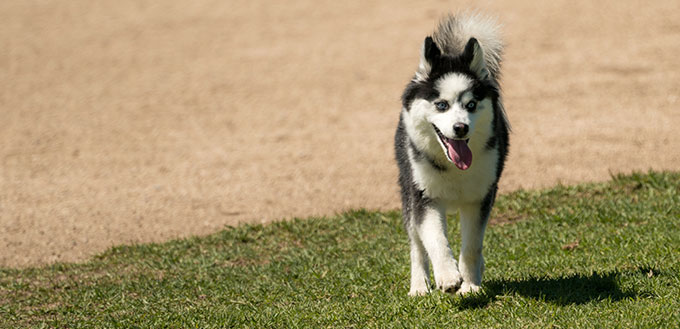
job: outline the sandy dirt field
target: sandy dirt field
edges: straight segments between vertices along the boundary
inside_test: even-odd
[[[442,13],[473,7],[499,17],[507,45],[503,83],[506,105],[513,127],[511,151],[501,190],[606,179],[613,173],[653,169],[680,169],[680,64],[680,1],[419,1],[272,1],[6,0],[0,4],[0,266],[22,267],[59,261],[81,261],[113,245],[157,241],[212,232],[242,222],[264,222],[301,216],[330,215],[350,208],[393,209],[399,207],[392,139],[400,108],[399,95],[416,68],[420,44]]]

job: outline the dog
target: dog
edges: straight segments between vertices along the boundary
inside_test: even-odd
[[[436,287],[444,292],[464,294],[480,291],[484,264],[482,252],[484,231],[496,196],[498,184],[508,152],[510,127],[500,94],[499,77],[503,44],[498,35],[498,24],[491,18],[475,14],[444,16],[432,35],[425,38],[417,71],[403,92],[401,113],[395,136],[395,151],[399,172],[404,226],[409,236],[411,271],[409,296],[426,295],[430,290],[429,262],[431,263]],[[446,212],[460,212],[461,251],[457,262],[448,242]]]

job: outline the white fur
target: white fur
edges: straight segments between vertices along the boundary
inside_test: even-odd
[[[455,100],[456,97],[466,89],[469,88],[472,82],[470,78],[464,75],[457,73],[450,73],[437,80],[435,88],[440,92],[440,98],[449,101]]]
[[[447,238],[447,228],[445,212],[445,208],[437,205],[427,208],[421,223],[416,228],[419,237],[431,261],[436,285],[440,289],[444,291],[457,290],[460,286],[463,279],[458,269],[458,265],[449,246]]]
[[[417,296],[427,294],[429,291],[430,283],[427,253],[417,232],[409,232],[409,235],[413,237],[410,241],[411,247],[411,252],[410,256],[411,260],[411,287],[409,293],[410,296]],[[408,230],[415,230],[415,226],[409,226]]]
[[[463,278],[464,282],[458,292],[460,294],[478,291],[481,287],[482,274],[484,269],[484,261],[482,252],[485,227],[480,220],[480,209],[478,204],[463,204],[460,208],[461,249],[459,259],[459,269]]]
[[[453,73],[445,76],[438,80],[436,87],[440,93],[440,100],[444,100],[450,103],[450,109],[444,112],[436,111],[430,114],[428,120],[438,128],[446,137],[453,138],[455,135],[453,128],[453,124],[458,123],[463,123],[470,126],[470,131],[473,131],[474,126],[478,113],[470,113],[464,109],[464,105],[473,98],[470,91],[466,93],[461,97],[461,102],[458,102],[459,95],[469,88],[472,81],[463,75]]]

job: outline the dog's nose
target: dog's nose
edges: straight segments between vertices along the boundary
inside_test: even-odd
[[[467,124],[461,123],[455,123],[453,127],[456,137],[462,138],[463,137],[467,134],[469,130],[469,126]]]

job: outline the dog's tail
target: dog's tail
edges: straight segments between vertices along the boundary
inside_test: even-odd
[[[499,79],[503,48],[503,43],[499,35],[499,25],[494,18],[476,13],[466,13],[454,15],[450,14],[442,18],[432,36],[433,39],[443,53],[454,57],[460,55],[464,50],[470,38],[476,38],[482,48],[487,68],[494,81]]]

